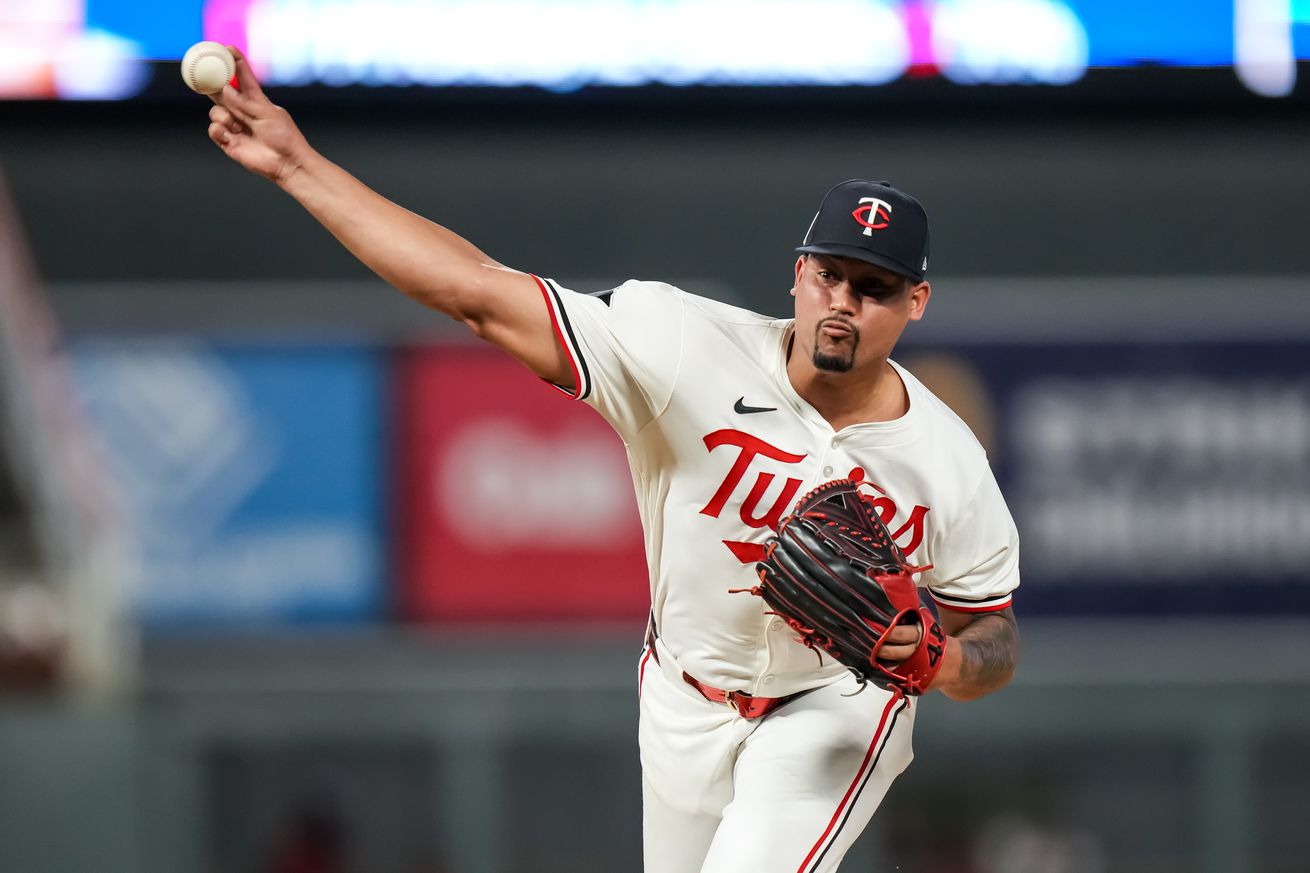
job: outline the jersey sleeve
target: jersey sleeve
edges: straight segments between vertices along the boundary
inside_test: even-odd
[[[930,595],[939,607],[966,613],[995,612],[1011,606],[1014,590],[1019,584],[1019,544],[1017,530],[993,474],[987,469],[961,515],[959,522],[941,533],[942,543],[933,556],[934,565],[927,583]]]
[[[594,407],[627,440],[664,411],[672,395],[682,357],[684,312],[684,295],[677,288],[661,283],[632,281],[599,295],[582,294],[562,287],[552,280],[535,277],[543,293],[557,340],[566,354],[573,373],[573,390],[564,392]]]

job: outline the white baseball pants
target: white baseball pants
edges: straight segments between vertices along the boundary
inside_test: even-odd
[[[764,717],[747,721],[726,704],[710,702],[682,679],[682,670],[661,640],[656,640],[658,661],[645,651],[640,665],[640,744],[643,779],[645,873],[820,873],[833,872],[873,814],[890,785],[911,761],[914,700],[870,684],[861,689],[852,675],[801,696]]]

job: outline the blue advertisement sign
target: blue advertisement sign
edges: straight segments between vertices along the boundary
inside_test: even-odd
[[[1025,613],[1072,614],[1116,613],[1171,614],[1310,614],[1310,342],[1178,342],[1143,344],[1106,343],[969,345],[947,351],[915,347],[898,357],[961,415],[984,443],[1020,532],[1022,584],[1015,607]]]
[[[73,348],[79,391],[113,477],[139,583],[138,614],[148,626],[226,623],[291,623],[365,619],[378,615],[382,603],[383,533],[381,450],[384,363],[377,352],[356,346],[208,344],[192,339],[82,341]]]

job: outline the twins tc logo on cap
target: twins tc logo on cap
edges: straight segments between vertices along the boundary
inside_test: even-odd
[[[859,200],[860,205],[851,213],[856,221],[864,227],[864,236],[872,236],[874,230],[879,230],[889,227],[892,209],[891,204],[881,199],[870,197],[864,197]]]
[[[924,277],[929,250],[928,216],[916,199],[885,181],[853,179],[838,184],[827,192],[797,251],[802,254],[816,254],[858,259],[893,271],[921,282]]]

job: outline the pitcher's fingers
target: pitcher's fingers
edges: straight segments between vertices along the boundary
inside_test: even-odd
[[[230,111],[220,104],[211,108],[209,116],[212,121],[222,125],[234,133],[239,133],[243,132],[243,125],[234,117]]]
[[[236,73],[238,86],[242,92],[253,95],[262,95],[262,89],[253,72],[248,61],[242,52],[235,46],[226,46],[234,57],[236,64]]]
[[[890,662],[900,662],[905,660],[915,653],[915,646],[893,645],[885,645],[879,649],[878,656],[879,660]]]
[[[918,643],[920,636],[920,625],[901,625],[893,629],[887,637],[888,643],[903,645],[914,645]]]
[[[233,117],[240,122],[248,126],[262,115],[260,104],[254,100],[248,95],[239,91],[228,84],[219,93],[221,98],[220,105],[230,112]]]
[[[230,136],[229,132],[225,126],[217,122],[211,122],[208,128],[208,134],[210,139],[217,145],[224,148],[230,141]]]

